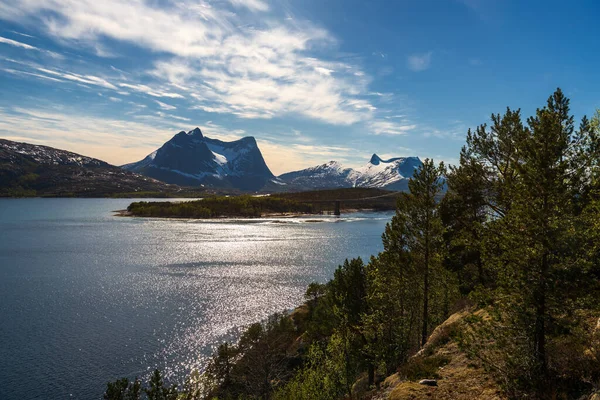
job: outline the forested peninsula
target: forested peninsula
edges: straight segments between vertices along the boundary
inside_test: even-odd
[[[382,235],[383,251],[369,260],[351,259],[339,266],[330,282],[310,284],[306,292],[305,303],[291,313],[285,312],[249,326],[237,344],[222,343],[204,370],[193,372],[179,388],[165,383],[157,369],[148,382],[123,379],[108,384],[104,399],[345,399],[595,399],[600,398],[600,113],[589,120],[584,117],[576,128],[568,100],[559,88],[535,114],[524,121],[520,110],[507,109],[504,114],[492,114],[491,123],[469,131],[458,165],[447,168],[427,159],[409,182],[409,192],[398,197],[396,211]]]
[[[322,214],[335,212],[337,203],[337,210],[345,212],[359,210],[389,211],[395,209],[395,205],[400,193],[391,191],[371,188],[351,188],[343,189],[325,190],[255,196],[249,195],[227,196],[212,196],[193,201],[166,202],[134,202],[120,215],[141,217],[178,218],[205,219],[218,218],[255,218],[273,216]]]

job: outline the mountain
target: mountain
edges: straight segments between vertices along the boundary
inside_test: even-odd
[[[268,168],[254,138],[246,137],[236,141],[226,142],[205,137],[198,127],[187,133],[183,131],[178,133],[157,150],[140,161],[122,166],[122,168],[169,183],[181,185],[226,188],[231,188],[248,191],[256,191],[262,189],[265,185],[276,182],[275,177]]]
[[[278,179],[290,186],[299,188],[303,190],[312,189],[360,187],[378,188],[405,192],[408,188],[408,182],[414,172],[422,163],[418,157],[403,157],[384,160],[374,153],[369,162],[363,167],[354,169],[350,168],[345,168],[338,162],[334,161],[321,165],[280,175]]]
[[[324,164],[298,171],[291,172],[280,175],[278,179],[290,186],[309,189],[320,189],[343,188],[352,187],[349,183],[349,175],[354,171],[350,168],[344,168],[338,161],[331,161]]]
[[[29,144],[0,139],[0,196],[66,196],[99,197],[121,193],[177,191],[178,188],[134,173],[129,172],[100,160],[84,156],[74,153],[49,147]]]

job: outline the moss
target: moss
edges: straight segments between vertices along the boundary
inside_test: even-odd
[[[425,386],[414,382],[403,382],[397,386],[393,389],[389,396],[389,400],[407,400],[418,399],[433,398],[433,393],[437,389],[430,387]]]

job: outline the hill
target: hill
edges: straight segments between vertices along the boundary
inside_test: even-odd
[[[180,187],[164,183],[135,173],[129,172],[100,160],[67,151],[45,146],[35,145],[0,139],[0,196],[6,197],[21,196],[38,196],[61,197],[69,196],[82,197],[131,196],[135,197],[152,196],[183,195],[184,190]]]

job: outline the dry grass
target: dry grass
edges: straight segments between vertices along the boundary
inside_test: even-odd
[[[416,400],[434,399],[439,400],[470,400],[474,399],[487,400],[503,400],[504,398],[498,386],[490,375],[476,361],[469,359],[452,339],[452,333],[459,325],[468,312],[461,312],[453,315],[445,322],[434,330],[423,350],[414,357],[425,360],[433,358],[445,358],[450,360],[448,364],[438,369],[436,373],[438,377],[438,387],[431,387],[419,385],[417,381],[405,381],[398,373],[387,378],[382,385],[383,389],[375,399],[382,400],[386,399],[393,400],[409,399]]]

